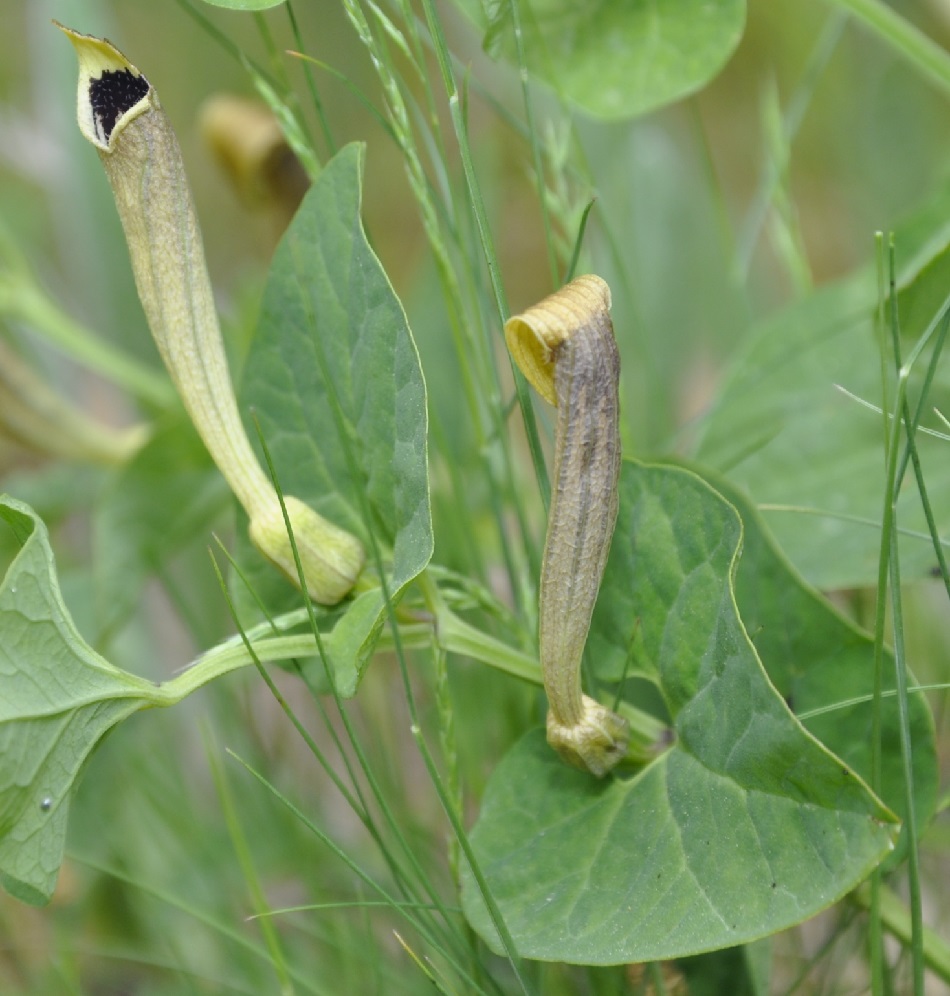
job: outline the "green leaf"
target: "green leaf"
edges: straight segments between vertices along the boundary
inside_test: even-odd
[[[350,144],[330,161],[310,190],[275,255],[265,291],[259,325],[246,365],[241,397],[243,409],[255,412],[284,490],[308,502],[326,518],[362,537],[372,562],[373,539],[381,548],[389,593],[395,599],[428,563],[433,551],[426,450],[427,412],[425,386],[415,345],[403,309],[365,235],[360,218],[362,147]],[[385,599],[381,587],[360,594],[337,624],[328,645],[341,694],[353,694],[385,617]],[[274,573],[246,548],[240,558],[254,585],[276,609],[287,607],[275,586]]]
[[[519,4],[528,69],[593,117],[619,119],[646,113],[698,90],[717,74],[736,47],[742,35],[745,19],[745,0],[613,0],[580,4],[572,0],[524,0]],[[500,47],[510,60],[516,52],[508,4],[500,4],[486,36],[486,48]]]
[[[732,503],[742,518],[743,547],[736,574],[734,592],[739,614],[773,685],[797,715],[870,696],[873,692],[874,638],[853,624],[801,578],[775,544],[762,519],[748,499],[729,482],[702,476]],[[640,618],[637,591],[626,582],[634,566],[628,557],[637,539],[628,532],[629,520],[621,520],[593,619],[587,650],[600,680],[616,684],[626,674],[655,676],[652,660],[640,643]],[[870,780],[872,708],[868,700],[802,719],[804,727],[866,780]],[[935,812],[939,775],[933,718],[925,698],[915,694],[907,701],[914,749],[914,785],[918,823],[923,830]],[[882,699],[882,780],[879,795],[903,819],[905,798],[897,700],[892,694]],[[893,655],[885,651],[883,690],[890,693],[895,685]],[[634,653],[628,652],[633,638]]]
[[[742,524],[734,508],[693,473],[682,469],[625,463],[622,475],[620,515],[603,587],[624,591],[631,607],[626,615],[625,644],[635,627],[640,669],[657,681],[676,736],[672,745],[637,774],[599,782],[562,764],[537,730],[513,748],[492,777],[471,839],[476,855],[519,951],[524,957],[589,964],[610,964],[671,958],[744,943],[798,923],[834,902],[864,878],[893,847],[897,820],[847,767],[801,726],[768,680],[736,610],[733,579],[742,538]],[[479,894],[466,875],[462,900],[471,924],[494,947],[498,944]]]
[[[61,597],[45,526],[29,507],[3,495],[0,499],[0,517],[11,529],[20,548],[0,586],[0,847],[0,883],[9,893],[28,903],[40,906],[51,898],[63,855],[68,807],[74,782],[90,753],[112,727],[137,710],[164,702],[156,686],[114,667],[89,648],[76,629]]]
[[[800,572],[820,589],[876,586],[883,498],[883,417],[836,390],[838,384],[867,401],[880,403],[880,353],[872,322],[877,300],[876,277],[868,268],[834,286],[823,288],[761,324],[739,358],[707,421],[696,456],[702,463],[724,473],[761,507],[772,533]],[[950,186],[944,188],[895,232],[896,277],[901,332],[912,341],[919,337],[945,300],[950,256]],[[901,567],[904,578],[928,576],[936,561],[915,487],[908,482],[901,493],[897,519],[902,532]],[[943,536],[950,528],[950,502],[940,500],[950,486],[950,463],[946,459],[946,442],[917,433],[930,498]],[[931,402],[945,409],[950,399],[947,366],[943,363]],[[924,355],[911,375],[911,408],[928,356]],[[939,420],[927,416],[923,424],[945,431]]]
[[[895,235],[895,253],[898,270],[897,279],[897,301],[901,332],[904,337],[912,341],[918,338],[946,300],[948,283],[950,279],[950,186],[945,186],[919,211],[905,223]]]
[[[876,292],[873,274],[863,273],[836,286],[822,289],[763,324],[742,354],[708,418],[696,460],[723,473],[759,506],[777,542],[809,582],[823,589],[869,586],[877,582],[884,480],[882,416],[842,393],[836,385],[872,403],[880,400],[880,360],[872,322]],[[897,520],[902,531],[901,568],[904,578],[927,576],[936,563],[916,488],[907,482],[900,497]],[[937,522],[944,536],[950,528],[950,470],[946,441],[919,434],[917,440]],[[950,392],[937,384],[931,402],[946,410]],[[911,398],[923,374],[926,355],[913,372]]]
[[[743,621],[774,685],[796,714],[805,714],[848,701],[869,697],[873,694],[874,638],[853,624],[800,578],[774,544],[761,519],[747,499],[725,482],[715,481],[715,486],[739,509],[744,525],[744,545],[736,582],[736,600]],[[803,725],[865,780],[871,779],[872,707],[870,700],[802,718]],[[910,695],[907,705],[912,742],[915,806],[920,832],[924,831],[935,813],[940,779],[933,717],[924,695]],[[878,795],[902,820],[905,816],[905,780],[900,744],[900,724],[897,698],[891,693],[881,700],[882,780]],[[885,651],[883,665],[883,691],[892,693],[895,686],[894,655]],[[901,859],[905,850],[900,844],[888,863]]]

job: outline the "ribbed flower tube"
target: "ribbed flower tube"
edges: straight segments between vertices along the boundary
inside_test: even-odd
[[[138,293],[154,340],[191,419],[223,476],[249,516],[249,535],[258,549],[296,584],[298,579],[291,546],[275,490],[257,460],[241,421],[230,376],[194,206],[177,140],[154,89],[142,74],[110,42],[64,28],[79,57],[78,122],[83,135],[96,147],[108,178],[125,233]],[[366,558],[359,539],[328,521],[296,497],[288,497],[285,503],[304,570],[307,591],[317,603],[335,604],[353,588]]]

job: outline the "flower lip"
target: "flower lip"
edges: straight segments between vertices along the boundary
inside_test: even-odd
[[[152,89],[146,77],[109,42],[74,30],[53,21],[67,36],[76,50],[80,67],[77,103],[78,122],[83,135],[100,150],[112,152],[115,137],[127,123],[151,107]]]
[[[512,316],[506,323],[504,330],[507,345],[514,361],[534,389],[550,404],[557,405],[554,374],[556,354],[565,341],[579,328],[591,321],[601,321],[611,307],[610,287],[601,277],[592,274],[579,277],[520,314]]]

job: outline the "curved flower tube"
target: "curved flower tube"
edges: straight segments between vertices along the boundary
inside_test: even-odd
[[[601,777],[625,755],[629,734],[628,722],[581,692],[581,664],[592,615],[606,563],[618,510],[618,484],[621,456],[619,430],[619,358],[609,313],[610,291],[605,281],[593,275],[579,278],[505,324],[505,338],[513,358],[534,388],[557,409],[554,480],[540,583],[539,626],[540,661],[548,703],[547,741],[568,761]]]
[[[297,574],[292,549],[276,493],[257,460],[241,422],[228,368],[194,207],[178,144],[156,93],[143,75],[109,42],[60,26],[74,46],[79,59],[78,122],[83,135],[96,147],[110,183],[126,236],[138,293],[156,344],[188,413],[215,462],[249,516],[249,535],[259,550],[297,584]],[[334,604],[352,590],[366,558],[360,540],[322,517],[300,500],[289,496],[285,504],[304,570],[307,592],[317,603]]]

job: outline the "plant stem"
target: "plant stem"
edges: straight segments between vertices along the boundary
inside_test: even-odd
[[[920,73],[928,78],[941,89],[950,94],[950,54],[933,40],[891,8],[879,0],[830,0],[833,4],[849,11],[866,27],[872,31],[910,62]]]
[[[535,685],[542,686],[541,669],[536,658],[515,649],[462,620],[437,599],[434,626],[439,647],[444,651],[466,656]],[[232,639],[208,651],[178,676],[149,690],[156,707],[173,705],[217,678],[253,664],[253,658],[243,641]],[[312,656],[319,651],[313,633],[272,636],[256,635],[273,632],[269,623],[247,633],[250,646],[259,660],[274,662]],[[625,702],[620,702],[618,712],[631,722],[631,749],[628,753],[628,760],[641,763],[656,755],[656,744],[662,742],[667,727],[661,721]],[[433,622],[399,622],[400,643],[404,649],[431,649]],[[306,610],[296,610],[274,621],[278,627],[294,625]],[[377,648],[382,652],[394,650],[395,642],[391,630],[384,630]]]

